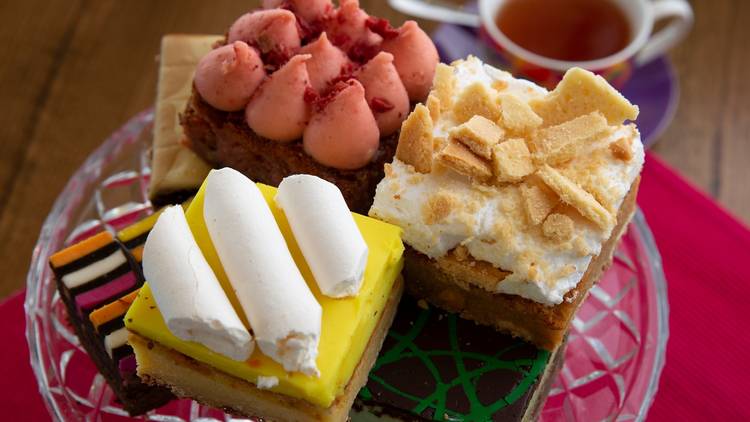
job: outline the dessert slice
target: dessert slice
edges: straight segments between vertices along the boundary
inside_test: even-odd
[[[273,420],[345,420],[358,391],[363,386],[394,315],[402,290],[401,272],[403,247],[399,228],[361,215],[346,213],[344,218],[331,205],[346,207],[340,192],[335,202],[328,195],[334,186],[319,179],[309,188],[310,176],[295,176],[284,181],[278,189],[254,184],[232,169],[212,171],[185,214],[184,241],[169,243],[178,236],[165,236],[161,218],[145,245],[146,273],[152,275],[124,318],[137,359],[138,375],[147,383],[169,386],[174,393],[236,414]],[[252,331],[254,350],[246,357],[233,342],[238,338],[222,327],[229,319],[214,317],[224,311],[234,311]],[[209,284],[221,285],[230,306],[216,306],[221,299],[207,301]],[[338,254],[336,248],[325,251],[327,243],[338,237],[352,254]],[[197,248],[184,248],[185,243],[196,242]],[[182,255],[183,268],[174,267]],[[215,278],[204,276],[207,266]],[[170,280],[171,273],[184,274]],[[320,234],[327,226],[329,235]],[[170,211],[170,218],[180,219]]]
[[[191,95],[193,75],[197,64],[201,57],[211,51],[213,44],[220,41],[223,37],[216,35],[194,35],[173,34],[162,37],[159,61],[159,75],[153,129],[153,145],[149,194],[151,201],[156,205],[181,202],[194,194],[208,173],[210,167],[190,149],[184,147],[185,136],[179,122],[179,113],[186,105]]]
[[[472,56],[449,66],[440,65],[428,104],[430,109],[419,106],[403,124],[395,160],[385,168],[386,176],[379,185],[370,215],[402,227],[407,248],[404,274],[409,292],[442,308],[525,339],[552,352],[562,342],[573,314],[611,260],[614,249],[632,216],[644,154],[638,131],[633,124],[624,124],[624,119],[635,120],[638,110],[598,76],[580,69],[571,69],[553,92],[483,64]]]
[[[361,390],[351,413],[352,422],[369,421],[379,419],[398,421],[431,420],[503,421],[536,421],[563,360],[565,344],[552,353],[508,335],[433,307],[406,295],[401,302],[395,319],[365,387]]]
[[[174,397],[168,390],[160,387],[154,387],[141,383],[135,372],[134,357],[131,347],[126,343],[127,333],[124,327],[123,317],[143,282],[140,266],[140,251],[150,228],[156,220],[156,214],[118,232],[116,239],[108,232],[101,232],[53,255],[49,260],[56,277],[58,291],[66,306],[70,322],[80,342],[110,386],[125,409],[132,415],[139,415],[164,404]]]
[[[356,212],[366,212],[372,202],[376,185],[383,176],[383,165],[391,160],[395,152],[399,126],[409,112],[410,104],[425,100],[439,58],[434,44],[415,22],[409,21],[399,28],[392,28],[385,20],[372,17],[359,8],[358,0],[342,0],[336,9],[330,0],[312,2],[265,2],[270,8],[252,11],[240,17],[230,26],[225,40],[201,60],[197,67],[191,98],[180,118],[191,149],[214,167],[233,167],[256,181],[275,186],[289,174],[312,174],[334,183],[342,192],[350,208]]]

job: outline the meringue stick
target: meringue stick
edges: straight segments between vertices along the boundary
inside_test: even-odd
[[[334,184],[312,175],[294,175],[284,178],[279,186],[275,200],[278,206],[283,209],[298,244],[307,262],[322,293],[330,297],[339,298],[357,295],[363,278],[368,255],[368,248],[348,208],[341,192]]]
[[[316,361],[321,330],[322,311],[295,263],[269,207],[258,187],[249,179],[233,169],[212,170],[207,178],[203,213],[207,228],[222,265],[253,330],[257,344],[263,353],[281,364],[288,371],[298,371],[308,375],[319,376]]]
[[[147,238],[143,254],[143,270],[158,306],[170,331],[181,340],[198,342],[217,353],[239,361],[248,359],[253,350],[254,343],[252,337],[233,308],[215,275],[202,254],[188,226],[182,207],[178,205],[169,207],[163,211]]]

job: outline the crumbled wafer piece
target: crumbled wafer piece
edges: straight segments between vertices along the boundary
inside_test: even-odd
[[[493,147],[504,137],[504,131],[493,122],[482,116],[473,116],[470,120],[450,130],[450,137],[462,143],[468,147],[475,153],[487,159],[491,159]]]
[[[444,165],[454,170],[459,173],[469,176],[475,179],[484,180],[489,179],[492,175],[492,170],[490,164],[476,155],[468,148],[462,144],[454,140],[449,140],[445,148],[438,154],[437,159]]]
[[[456,87],[457,81],[456,77],[454,73],[454,68],[440,62],[435,69],[435,74],[433,84],[433,92],[438,100],[439,100],[442,111],[449,110],[452,105],[454,92]]]
[[[533,148],[536,155],[540,160],[551,165],[557,165],[570,160],[575,157],[579,149],[584,143],[592,140],[605,133],[609,127],[607,121],[601,113],[593,112],[563,123],[540,130],[534,135]]]
[[[548,187],[549,186],[560,198],[564,202],[574,207],[581,215],[590,220],[604,230],[610,230],[614,223],[614,218],[610,212],[605,208],[589,193],[584,190],[574,182],[550,166],[545,164],[537,173]]]
[[[555,125],[595,111],[600,111],[610,124],[619,125],[625,120],[636,120],[639,111],[638,107],[633,105],[618,92],[602,77],[580,68],[572,68],[567,71],[562,80],[553,91],[543,98],[530,101],[530,107],[544,120],[544,126]]]
[[[528,104],[516,96],[508,94],[501,94],[497,97],[501,107],[501,112],[502,116],[501,120],[502,124],[506,129],[519,134],[528,132],[538,127],[543,123],[541,118],[535,113]]]
[[[532,181],[527,181],[520,185],[520,190],[523,201],[524,208],[529,222],[533,225],[537,225],[543,222],[548,215],[559,202],[559,197],[545,185],[541,183],[535,183]]]
[[[432,193],[422,207],[422,216],[425,224],[431,225],[443,222],[452,212],[457,205],[457,199],[447,191],[439,190],[438,192]]]
[[[519,181],[526,176],[534,172],[534,167],[528,147],[523,139],[514,138],[495,145],[493,148],[493,167],[496,179],[501,182],[515,182]]]
[[[444,137],[434,137],[433,140],[433,151],[438,152],[444,149],[447,144],[448,140]]]
[[[460,95],[453,107],[453,112],[456,120],[459,124],[467,121],[474,116],[479,115],[484,117],[492,121],[497,121],[500,117],[500,107],[496,102],[494,96],[496,95],[488,89],[483,83],[475,82],[466,87]]]
[[[432,136],[433,124],[428,110],[423,104],[418,104],[413,111],[402,124],[400,136],[396,151],[396,157],[403,162],[412,165],[419,173],[429,173],[432,168],[432,155],[433,141]]]
[[[553,213],[545,218],[542,228],[543,233],[546,237],[559,242],[563,242],[572,238],[574,226],[573,220],[568,216],[563,214]]]
[[[621,138],[609,144],[609,149],[614,157],[623,161],[626,162],[630,161],[633,157],[631,146],[631,139],[627,138]]]
[[[431,93],[428,97],[426,101],[426,106],[429,112],[431,118],[433,122],[433,124],[437,123],[440,117],[441,113],[441,102],[435,94]]]

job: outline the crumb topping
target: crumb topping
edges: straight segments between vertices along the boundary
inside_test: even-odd
[[[432,136],[432,130],[433,124],[428,110],[424,105],[418,104],[413,111],[402,124],[399,141],[396,152],[396,158],[415,167],[415,170],[421,173],[430,173],[432,166],[432,149],[433,145]]]

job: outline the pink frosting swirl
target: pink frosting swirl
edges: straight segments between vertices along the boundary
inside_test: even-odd
[[[322,109],[315,112],[304,132],[303,145],[305,152],[321,164],[340,169],[358,169],[370,162],[379,146],[379,133],[376,121],[365,99],[365,92],[363,86],[357,81],[353,79],[348,81],[340,91],[331,93],[333,97]]]
[[[407,92],[393,64],[394,57],[390,53],[381,52],[358,70],[355,76],[362,84],[365,90],[365,96],[367,101],[374,113],[381,136],[387,136],[398,130],[409,111],[410,104]]]
[[[333,9],[333,4],[331,0],[263,0],[262,4],[264,9],[270,9],[280,7],[288,7],[297,15],[308,22],[313,22],[321,19],[331,12]]]
[[[269,10],[260,10],[245,14],[236,20],[229,29],[226,42],[230,43],[239,40],[258,47],[263,54],[274,52],[288,58],[299,49],[301,42],[295,15],[290,11],[282,9],[271,9]]]
[[[251,97],[266,75],[263,67],[263,63],[256,50],[241,41],[235,41],[234,43],[214,49],[201,59],[197,67],[194,80],[197,91],[206,102],[215,108],[225,111],[236,111],[244,109]]]
[[[321,94],[326,91],[328,83],[341,74],[343,68],[347,66],[351,66],[351,62],[345,53],[331,43],[324,31],[316,41],[308,44],[301,48],[300,54],[309,54],[313,57],[307,62],[307,66],[311,84],[314,89]]]
[[[245,116],[248,126],[259,135],[276,141],[287,142],[300,138],[305,130],[305,126],[310,117],[310,105],[305,100],[305,93],[310,87],[309,78],[305,62],[310,59],[311,55],[295,55],[287,63],[263,82],[246,107]]]
[[[394,64],[409,95],[409,99],[413,101],[421,101],[425,100],[431,88],[435,70],[439,60],[437,49],[429,37],[418,25],[415,21],[406,21],[399,29],[398,36],[384,41],[381,48],[394,56]]]
[[[369,16],[364,10],[360,9],[358,0],[340,0],[340,5],[335,14],[335,18],[330,20],[327,24],[326,29],[333,43],[345,50],[352,58],[359,59],[363,57],[367,58],[369,52],[375,51],[383,40],[381,36],[375,33],[368,28],[366,24]]]

